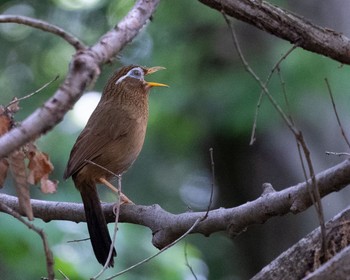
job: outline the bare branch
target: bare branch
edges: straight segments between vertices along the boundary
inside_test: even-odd
[[[328,92],[330,96],[332,104],[333,110],[335,114],[338,125],[341,131],[341,133],[349,149],[350,147],[350,143],[344,129],[338,114],[335,102],[334,100],[332,91],[329,83],[327,77],[325,80],[327,86]]]
[[[40,92],[52,83],[56,81],[59,77],[60,76],[56,76],[54,79],[48,82],[42,86],[38,89],[33,92],[30,93],[20,98],[16,98],[11,101],[6,107],[7,108],[14,104],[15,103],[29,98]]]
[[[315,25],[303,18],[281,8],[273,5],[265,1],[235,0],[198,0],[202,3],[210,7],[254,26],[264,31],[286,40],[301,47],[306,50],[326,56],[345,64],[350,64],[350,39],[342,34],[327,28],[323,28]]]
[[[77,38],[73,35],[67,32],[61,28],[47,22],[40,20],[24,16],[12,15],[0,15],[0,23],[15,23],[29,26],[57,35],[62,38],[70,44],[77,50],[81,50],[86,48],[86,46]]]
[[[323,244],[326,244],[326,234],[324,222],[324,217],[321,199],[319,191],[317,182],[315,178],[315,174],[311,158],[311,154],[301,131],[296,128],[293,121],[291,117],[286,115],[275,99],[273,98],[265,84],[261,80],[258,76],[249,65],[244,56],[242,52],[233,26],[228,18],[224,12],[222,14],[230,29],[234,44],[236,50],[240,58],[242,63],[247,71],[258,83],[261,89],[268,98],[275,109],[279,114],[289,129],[293,134],[297,142],[299,149],[299,144],[303,151],[307,164],[309,171],[309,175],[311,179],[310,183],[310,196],[315,206],[319,220],[320,225],[323,239]],[[305,180],[308,186],[309,185],[309,181],[307,176],[305,176]],[[304,169],[303,161],[301,162],[303,166]],[[325,249],[325,246],[322,247]]]
[[[69,72],[63,83],[53,96],[34,112],[23,121],[18,127],[11,130],[0,138],[0,158],[9,154],[17,148],[47,132],[62,120],[66,112],[71,109],[73,105],[80,97],[85,88],[93,82],[98,76],[100,72],[100,66],[109,61],[129,42],[135,37],[155,11],[160,0],[138,0],[134,6],[124,18],[119,23],[116,27],[104,35],[95,45],[88,49],[76,53],[71,62]]]
[[[184,251],[185,262],[187,267],[188,267],[192,275],[195,280],[199,280],[198,279],[192,267],[189,262],[187,254],[187,242],[185,242]]]
[[[225,13],[222,13],[223,16],[227,24],[230,29],[232,38],[233,40],[234,46],[242,63],[246,70],[258,84],[261,89],[268,98],[285,123],[293,134],[296,136],[299,132],[294,126],[287,115],[285,114],[283,110],[274,98],[270,93],[268,89],[266,84],[262,82],[260,78],[249,65],[247,61],[244,56],[239,44],[238,40],[234,27]]]
[[[262,90],[261,89],[260,93],[255,112],[252,130],[251,135],[250,145],[253,145],[256,139],[255,135],[256,133],[257,122],[259,111],[262,101],[264,95],[264,91]],[[277,69],[279,74],[280,73],[279,68],[280,70],[280,65],[289,55],[291,53],[298,47],[296,46],[292,46],[276,63],[271,70],[265,82],[265,86],[268,87],[268,85],[274,72],[275,72]]]
[[[269,192],[264,192],[262,196],[253,201],[244,204],[237,207],[227,209],[221,208],[210,211],[207,218],[198,224],[191,233],[198,233],[208,236],[214,232],[223,231],[227,231],[229,235],[234,236],[238,234],[253,224],[260,224],[265,222],[270,218],[276,216],[284,215],[291,212],[295,214],[303,211],[312,205],[312,201],[309,194],[308,186],[311,182],[309,179],[308,183],[304,182],[277,192],[275,192],[271,187]],[[153,245],[158,248],[163,248],[178,238],[191,228],[196,220],[203,217],[206,212],[190,212],[175,215],[167,212],[157,205],[148,206],[134,205],[121,205],[120,212],[119,222],[125,222],[142,225],[151,228],[153,235]],[[84,222],[85,220],[83,205],[79,203],[54,202],[35,200],[31,200],[34,216],[48,222],[54,220],[67,220],[75,222]],[[339,164],[320,173],[316,177],[321,197],[325,196],[330,193],[341,189],[350,183],[350,160],[346,160]],[[15,210],[19,211],[17,198],[10,195],[0,194],[0,201]],[[115,217],[113,211],[114,203],[102,204],[107,222],[115,222]]]

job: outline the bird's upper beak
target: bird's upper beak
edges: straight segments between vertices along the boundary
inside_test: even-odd
[[[160,70],[164,70],[166,68],[159,66],[154,66],[156,67],[147,68],[145,74],[146,75],[154,73]],[[151,87],[168,87],[168,85],[160,83],[154,82],[149,82],[145,81],[148,86]]]

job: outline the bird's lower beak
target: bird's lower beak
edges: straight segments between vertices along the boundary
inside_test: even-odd
[[[154,82],[147,82],[146,80],[146,84],[150,87],[169,87],[168,85],[160,83]]]
[[[152,67],[147,69],[145,74],[147,75],[150,74],[157,72],[157,71],[166,69],[166,68],[159,66],[154,66],[156,67]],[[150,87],[168,87],[168,85],[160,83],[154,82],[147,82],[146,80],[146,84]]]

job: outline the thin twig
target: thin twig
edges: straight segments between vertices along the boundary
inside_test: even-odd
[[[44,21],[24,16],[12,15],[0,15],[0,23],[15,23],[24,25],[39,29],[43,31],[55,34],[62,38],[70,44],[77,50],[87,49],[86,48],[86,46],[76,37],[63,29],[59,27]]]
[[[312,161],[311,159],[310,152],[306,144],[305,140],[301,131],[299,131],[298,135],[295,135],[298,149],[298,152],[303,171],[304,176],[312,202],[315,207],[317,215],[319,220],[321,231],[323,252],[325,252],[326,246],[326,232],[324,216],[322,206],[321,200],[315,177],[315,173],[313,169]],[[278,67],[278,76],[280,80],[281,86],[287,109],[288,109],[290,122],[295,126],[295,123],[291,114],[290,113],[291,111],[285,85],[280,69]],[[308,178],[304,162],[300,148],[302,148],[309,170],[310,177],[312,178],[312,184],[308,184]]]
[[[107,172],[113,176],[117,177],[120,175],[116,174],[108,169],[90,160],[85,160],[85,162],[93,165],[98,167]]]
[[[266,86],[261,80],[257,74],[251,68],[246,60],[240,47],[236,33],[233,26],[223,10],[222,12],[223,16],[229,28],[230,28],[235,48],[245,68],[258,83],[276,110],[282,118],[287,126],[293,134],[297,142],[299,142],[302,148],[308,165],[309,171],[309,175],[311,179],[312,186],[312,190],[316,203],[314,204],[318,215],[322,238],[322,245],[323,251],[325,254],[326,244],[326,231],[324,219],[323,209],[319,191],[316,180],[309,149],[308,149],[301,131],[298,130],[276,101],[272,96]],[[308,180],[306,176],[305,180],[308,185]]]
[[[212,205],[214,192],[215,184],[215,166],[213,154],[213,148],[210,148],[209,151],[210,155],[211,171],[212,175],[211,190],[210,197],[207,210],[207,216],[209,212]]]
[[[90,240],[89,236],[88,238],[78,239],[72,240],[68,240],[67,243],[73,243],[86,241]]]
[[[196,280],[198,279],[192,267],[189,263],[188,257],[187,254],[187,242],[185,242],[184,249],[184,254],[186,265],[190,270],[190,271],[194,278]]]
[[[227,16],[223,11],[222,13],[224,18],[229,28],[230,28],[233,41],[235,48],[236,49],[240,59],[246,70],[254,79],[258,84],[270,101],[282,118],[290,130],[297,136],[298,132],[282,109],[277,102],[272,96],[266,86],[259,77],[253,70],[249,65],[245,58],[238,42],[238,37],[237,39],[236,33],[233,26]]]
[[[176,244],[183,239],[202,221],[203,221],[204,216],[197,218],[193,225],[182,235],[177,239],[163,248],[159,251],[153,255],[131,266],[126,269],[121,271],[114,275],[106,279],[106,280],[110,280],[115,278],[147,262],[151,260],[162,253]]]
[[[297,148],[300,161],[303,173],[303,175],[305,179],[306,184],[308,192],[312,202],[312,205],[315,205],[316,203],[315,197],[312,190],[312,186],[309,183],[307,179],[308,178],[306,169],[302,152],[302,148],[300,143],[297,140]]]
[[[62,270],[58,269],[58,271],[64,278],[64,280],[70,280],[69,277],[64,274]]]
[[[110,261],[112,257],[113,252],[116,241],[117,234],[118,230],[118,224],[120,212],[121,199],[121,195],[118,196],[118,201],[116,207],[114,208],[115,220],[114,227],[114,231],[112,241],[109,252],[108,257],[103,267],[99,273],[92,278],[93,280],[99,278],[104,272],[108,267]],[[122,193],[121,184],[121,179],[122,179],[121,175],[116,175],[115,173],[115,175],[118,179],[118,190],[120,194]]]
[[[311,198],[315,207],[319,222],[322,239],[321,241],[322,245],[322,251],[326,256],[327,241],[327,237],[325,224],[324,213],[322,204],[321,199],[321,197],[318,186],[315,173],[313,167],[312,161],[311,159],[310,152],[304,140],[303,134],[300,130],[297,136],[296,134],[296,139],[300,144],[303,150],[305,157],[309,170],[309,174],[311,178],[312,193]],[[308,178],[306,176],[305,180],[309,190],[310,186],[308,182]]]
[[[46,235],[43,230],[38,228],[34,225],[26,220],[18,213],[9,207],[4,203],[0,201],[0,207],[3,211],[12,216],[21,222],[40,236],[42,240],[45,254],[46,264],[47,271],[49,280],[54,280],[54,262],[53,255],[49,247],[48,242]]]
[[[298,153],[302,169],[303,175],[304,176],[308,191],[309,194],[313,205],[315,205],[316,211],[319,216],[319,209],[317,202],[318,203],[316,198],[315,197],[312,185],[309,184],[308,179],[307,173],[304,161],[303,152],[305,157],[307,157],[306,154],[309,153],[308,148],[304,145],[303,147],[303,143],[305,144],[305,142],[302,135],[300,141],[296,140],[297,148]],[[282,77],[280,69],[278,69],[278,74],[282,88],[282,90],[286,105],[288,109],[289,113],[289,118],[292,124],[295,125],[294,119],[290,113],[290,110],[289,101],[285,86],[285,83]],[[322,212],[320,216],[323,216]],[[325,238],[321,239],[325,241]]]
[[[213,179],[212,180],[212,184],[211,193],[208,206],[206,213],[202,216],[196,219],[196,220],[192,226],[182,235],[177,239],[163,248],[158,252],[151,256],[131,266],[124,270],[123,270],[107,279],[105,280],[109,280],[117,277],[149,261],[162,253],[176,244],[183,239],[192,232],[192,231],[197,225],[199,223],[203,221],[208,217],[211,206],[213,199],[213,195],[215,183],[215,175],[214,170],[215,172],[214,166],[215,168],[213,157],[213,149],[211,148],[208,150],[210,151],[211,165]]]
[[[113,251],[116,241],[118,229],[118,225],[120,213],[120,208],[122,197],[123,196],[119,195],[116,207],[114,209],[115,218],[114,229],[113,235],[112,242],[108,258],[108,261],[112,256]],[[119,194],[122,194],[122,183],[121,185],[122,180],[122,176],[120,175],[117,176],[118,182],[118,188]]]
[[[215,166],[213,152],[213,148],[210,148],[209,150],[210,156],[211,170],[212,176],[211,189],[209,201],[208,205],[207,210],[203,218],[203,220],[208,217],[211,207],[213,200],[214,191],[215,185]],[[193,270],[188,261],[187,254],[187,243],[185,243],[184,252],[185,257],[186,265],[190,270],[195,279],[197,280],[197,277]]]
[[[337,121],[338,124],[341,131],[341,133],[349,149],[350,147],[350,143],[341,123],[337,110],[334,99],[330,85],[327,78],[325,78],[325,80],[328,90],[328,92],[330,96],[333,108]]]
[[[264,95],[264,90],[261,90],[260,93],[258,101],[256,107],[251,135],[250,143],[248,144],[253,145],[256,139],[255,134],[256,136],[257,121],[259,112],[261,105],[262,100]],[[267,87],[270,81],[273,74],[276,70],[279,70],[280,65],[289,55],[290,54],[298,47],[297,45],[293,45],[283,56],[279,59],[271,70],[265,82],[265,86]]]
[[[292,124],[295,125],[295,123],[292,116],[291,112],[291,108],[288,97],[287,93],[284,79],[283,79],[281,71],[279,67],[278,67],[277,71],[280,82],[282,89],[282,91],[284,98],[287,110],[288,116]]]
[[[263,96],[263,91],[261,91],[256,107],[255,113],[254,116],[253,124],[251,134],[251,138],[249,144],[249,145],[253,145],[256,140],[256,136],[257,122],[260,109],[262,101],[264,94]]]
[[[96,279],[100,277],[108,267],[110,260],[111,260],[115,244],[118,228],[118,223],[120,211],[121,198],[123,194],[122,195],[121,175],[119,175],[104,167],[94,162],[89,160],[84,161],[88,163],[94,165],[111,174],[112,176],[117,177],[118,181],[118,186],[117,190],[118,196],[118,200],[117,205],[115,209],[115,221],[114,232],[109,252],[108,257],[103,267],[99,273],[92,278],[90,279]]]
[[[9,103],[6,107],[7,108],[11,106],[11,105],[15,103],[26,99],[29,98],[38,93],[48,86],[52,83],[56,81],[59,77],[58,74],[54,79],[48,82],[42,86],[38,89],[31,93],[27,94],[27,95],[20,98],[16,98]]]

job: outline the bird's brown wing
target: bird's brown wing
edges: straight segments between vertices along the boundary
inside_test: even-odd
[[[91,116],[86,126],[77,139],[75,144],[71,152],[70,157],[64,175],[64,179],[68,178],[86,165],[88,160],[93,161],[102,154],[104,148],[110,141],[114,141],[116,146],[118,139],[126,135],[130,128],[132,121],[126,112],[122,110],[116,110],[112,107],[110,111],[105,107],[103,111],[96,109]],[[96,119],[103,120],[105,123],[96,122]],[[106,118],[105,116],[110,116]]]

